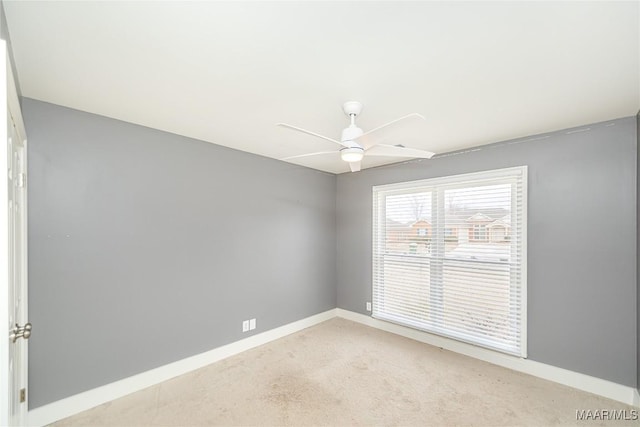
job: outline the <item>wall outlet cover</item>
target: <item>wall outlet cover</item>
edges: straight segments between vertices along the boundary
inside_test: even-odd
[[[366,310],[370,312],[371,310],[372,312],[372,309],[371,302],[366,302]]]
[[[254,318],[249,320],[249,328],[250,330],[254,330],[256,327],[256,319]]]
[[[249,322],[250,321],[246,320],[242,322],[242,331],[245,332],[249,331]]]

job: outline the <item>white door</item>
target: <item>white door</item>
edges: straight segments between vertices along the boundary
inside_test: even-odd
[[[11,392],[11,425],[22,425],[25,419],[27,404],[26,400],[27,374],[26,358],[27,354],[28,340],[31,332],[27,317],[26,290],[26,280],[27,276],[26,261],[26,150],[23,137],[18,133],[15,123],[9,118],[11,127],[9,131],[8,146],[11,157],[10,161],[8,190],[9,194],[9,300],[13,305],[9,312],[10,337],[9,361],[10,377],[13,384]]]
[[[7,146],[7,150],[0,150],[0,166],[5,167],[7,172],[7,186],[1,185],[0,196],[6,200],[5,209],[0,203],[0,247],[4,246],[8,251],[0,251],[0,273],[6,277],[6,301],[0,307],[0,313],[8,323],[0,335],[2,342],[1,360],[2,376],[8,380],[2,382],[0,402],[0,425],[22,425],[26,424],[27,402],[27,370],[28,338],[31,332],[27,317],[27,186],[26,140],[20,109],[10,67],[3,41],[2,46],[3,63],[0,69],[3,76],[2,87],[6,89],[4,101],[0,100],[6,109],[6,125],[3,129]]]

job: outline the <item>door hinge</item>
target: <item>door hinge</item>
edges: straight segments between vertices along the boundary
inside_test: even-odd
[[[26,389],[24,388],[23,387],[20,391],[20,403],[24,403],[26,400]]]

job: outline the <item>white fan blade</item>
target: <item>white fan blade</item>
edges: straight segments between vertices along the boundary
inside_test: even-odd
[[[435,153],[429,151],[392,145],[378,144],[366,150],[366,156],[382,156],[397,157],[420,158],[424,158],[429,159],[435,155]]]
[[[402,123],[406,120],[411,119],[417,119],[426,120],[425,117],[417,113],[412,113],[405,116],[399,118],[377,127],[362,134],[362,135],[355,139],[355,141],[367,148],[371,147],[376,144],[376,137],[384,135],[372,135],[382,130],[393,130],[396,124]],[[380,138],[377,139],[380,141]]]
[[[349,167],[350,165],[351,172],[357,172],[361,170],[361,162],[359,161],[355,162],[349,162]]]
[[[311,135],[331,142],[338,144],[338,145],[347,147],[347,145],[337,140],[318,134],[298,127],[283,123],[277,123],[277,126],[279,126],[287,128]]]
[[[321,152],[317,152],[299,155],[282,158],[279,160],[288,160],[292,159],[301,158],[319,155],[334,154],[339,154],[339,151],[325,151]]]

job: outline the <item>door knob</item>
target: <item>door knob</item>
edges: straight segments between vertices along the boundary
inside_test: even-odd
[[[22,327],[17,324],[16,325],[13,329],[10,335],[10,339],[15,343],[18,338],[19,338],[29,339],[32,329],[32,325],[31,323],[27,323]]]

